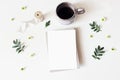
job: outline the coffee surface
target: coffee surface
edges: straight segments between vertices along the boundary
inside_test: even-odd
[[[74,13],[74,11],[69,7],[64,7],[60,8],[57,12],[58,16],[63,19],[68,19],[72,17]]]

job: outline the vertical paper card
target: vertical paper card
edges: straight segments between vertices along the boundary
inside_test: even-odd
[[[76,52],[77,54],[76,47],[76,34],[75,30],[60,30],[58,31],[48,31],[47,34],[48,42],[48,46],[49,62],[49,67],[51,71],[62,70],[76,69],[77,67],[77,61],[76,57],[77,59]]]

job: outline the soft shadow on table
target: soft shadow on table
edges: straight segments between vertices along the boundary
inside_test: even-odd
[[[50,70],[50,72],[59,72],[66,71],[75,70],[73,69],[63,69],[61,70]]]
[[[82,52],[83,48],[82,50],[81,39],[81,33],[80,28],[75,28],[76,32],[76,42],[78,55],[78,60],[79,64],[78,62],[78,68],[82,65],[84,65],[84,61],[83,50]]]

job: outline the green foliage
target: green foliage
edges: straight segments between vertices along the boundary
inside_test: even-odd
[[[14,47],[13,45],[12,48],[16,48],[16,52],[21,53],[23,50],[24,52],[25,46],[20,40],[16,39],[17,40],[13,40]]]
[[[90,25],[92,30],[95,32],[100,32],[101,30],[100,24],[99,26],[94,20],[93,22],[88,25]]]
[[[103,56],[104,52],[105,54],[104,47],[100,47],[100,46],[99,44],[97,48],[95,48],[94,54],[91,56],[94,58],[100,60],[100,57]]]
[[[49,26],[51,21],[50,20],[46,22],[45,27],[48,27]]]

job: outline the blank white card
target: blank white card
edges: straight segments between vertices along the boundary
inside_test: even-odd
[[[49,67],[51,71],[63,70],[76,69],[77,67],[77,63],[76,48],[76,34],[75,30],[61,30],[57,31],[48,31],[47,34],[48,41],[47,39],[48,43],[48,47],[49,61]]]

